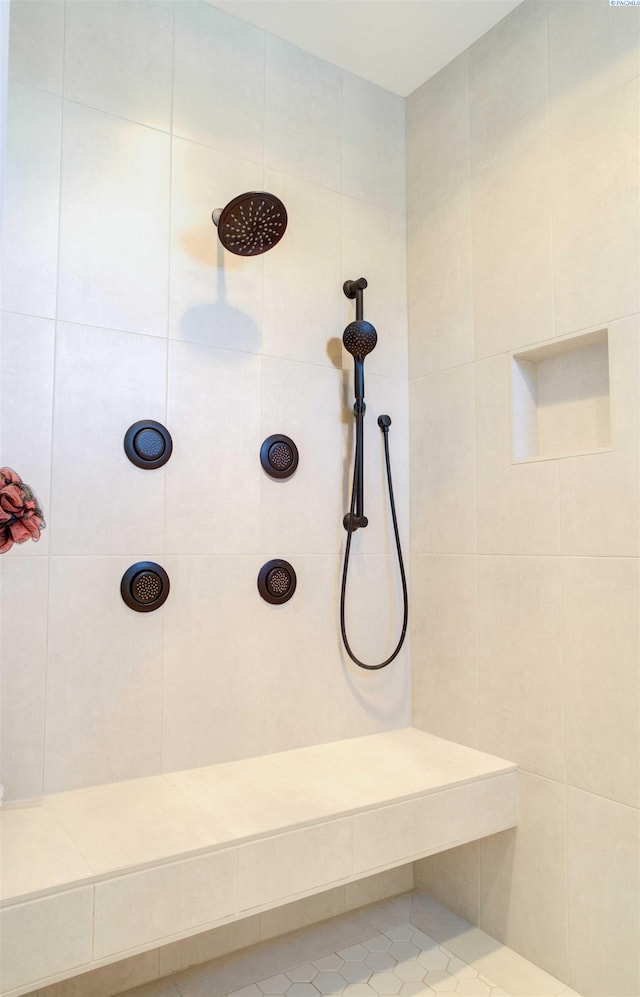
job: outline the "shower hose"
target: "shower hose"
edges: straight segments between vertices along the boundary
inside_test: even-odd
[[[378,670],[390,664],[399,654],[406,636],[408,616],[408,593],[395,506],[390,461],[388,437],[388,426],[381,425],[384,440],[386,471],[390,504],[403,593],[403,619],[401,635],[394,650],[385,660],[377,664],[367,664],[358,659],[352,650],[347,637],[345,619],[345,603],[348,569],[356,500],[358,468],[361,455],[363,433],[359,430],[356,434],[356,445],[350,511],[348,522],[340,601],[340,620],[342,637],[346,651],[353,662],[361,668],[369,670]]]

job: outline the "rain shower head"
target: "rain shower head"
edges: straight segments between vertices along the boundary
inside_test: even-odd
[[[372,352],[377,343],[377,334],[376,330],[372,324],[363,320],[355,320],[346,327],[343,334],[343,343],[348,352],[355,357],[363,357]]]
[[[213,223],[217,226],[219,238],[223,246],[233,254],[241,256],[255,256],[266,252],[278,243],[284,234],[287,224],[287,212],[281,200],[272,194],[264,192],[247,192],[232,199],[224,208],[215,210],[212,214]]]

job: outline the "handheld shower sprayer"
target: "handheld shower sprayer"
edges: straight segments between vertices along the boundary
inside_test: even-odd
[[[403,594],[403,622],[401,636],[392,654],[379,664],[369,665],[359,660],[351,649],[346,633],[345,612],[346,584],[352,535],[358,529],[368,526],[368,520],[364,513],[364,486],[363,445],[364,416],[367,409],[364,400],[364,359],[377,345],[377,333],[373,325],[363,319],[363,293],[367,286],[366,278],[344,282],[343,291],[347,297],[356,301],[356,319],[345,328],[343,336],[343,345],[354,358],[354,380],[356,435],[353,485],[349,512],[344,516],[343,525],[347,532],[340,601],[340,617],[342,638],[348,655],[360,668],[377,671],[392,662],[398,654],[405,640],[408,618],[408,594],[394,500],[388,441],[391,418],[387,415],[378,416],[378,425],[383,433],[388,488]]]

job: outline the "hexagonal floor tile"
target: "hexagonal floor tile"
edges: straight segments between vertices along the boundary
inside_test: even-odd
[[[318,972],[318,969],[310,963],[306,963],[288,970],[287,970],[285,975],[293,982],[311,982]]]
[[[458,981],[456,977],[444,971],[432,971],[425,974],[424,982],[437,993],[446,993],[453,992],[457,989]]]
[[[345,962],[340,970],[340,975],[344,977],[349,983],[354,983],[367,982],[369,978],[372,974],[372,970],[363,962]]]
[[[378,997],[375,991],[365,983],[356,983],[354,984],[350,984],[343,992],[346,997]]]
[[[383,972],[394,969],[397,961],[387,953],[378,951],[374,951],[369,953],[364,963],[374,972]]]
[[[415,981],[404,983],[400,991],[400,997],[423,997],[423,995],[429,995],[429,997],[433,997],[434,992],[423,983]]]
[[[338,974],[334,972],[320,972],[313,978],[313,986],[322,994],[341,994],[347,985],[348,981]]]
[[[420,951],[418,947],[406,940],[397,940],[399,941],[394,941],[389,950],[389,954],[398,961],[402,961],[416,958]]]
[[[336,954],[342,958],[346,962],[363,962],[367,955],[369,950],[362,945],[358,944],[341,950],[339,950]]]
[[[492,988],[486,983],[478,978],[473,979],[460,979],[455,993],[461,997],[489,997]]]
[[[384,934],[381,934],[363,942],[363,944],[369,952],[384,952],[388,951],[392,944],[392,940]]]
[[[436,949],[431,949],[423,950],[417,957],[417,961],[427,970],[432,971],[445,970],[449,962],[449,958],[439,947]]]
[[[403,961],[397,964],[394,970],[395,975],[404,982],[408,982],[423,981],[426,975],[427,971],[416,959]]]
[[[457,957],[454,957],[449,959],[447,970],[450,973],[458,977],[458,979],[470,979],[479,977],[478,971],[473,968]]]
[[[413,934],[410,941],[421,949],[437,948],[438,944],[436,940],[427,934],[418,929],[414,929]]]
[[[313,964],[319,972],[327,972],[334,973],[340,971],[343,964],[343,960],[339,954],[335,953],[324,957],[313,960]]]
[[[403,983],[393,973],[379,973],[373,975],[369,980],[369,985],[376,993],[385,997],[389,995],[394,995],[399,993]]]
[[[286,992],[286,997],[318,997],[318,992],[309,982],[297,982],[292,984]]]
[[[291,985],[291,981],[283,974],[279,975],[259,981],[257,984],[263,994],[270,995],[283,995]]]
[[[393,927],[384,932],[387,936],[395,941],[398,940],[410,940],[415,930],[411,924],[405,924]]]

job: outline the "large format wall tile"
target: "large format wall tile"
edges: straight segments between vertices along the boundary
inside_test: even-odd
[[[475,444],[474,371],[470,364],[410,382],[412,553],[473,553],[476,548],[476,451]]]
[[[560,461],[560,487],[562,522],[562,551],[566,555],[619,556],[638,556],[640,550],[640,418],[640,323],[638,316],[610,324],[609,329],[609,377],[610,381],[612,452],[571,457]]]
[[[92,924],[94,891],[91,885],[14,906],[2,911],[1,954],[3,986],[8,989],[19,987],[47,976],[70,971],[92,960]]]
[[[559,462],[554,460],[513,463],[511,455],[511,428],[510,357],[502,355],[475,364],[476,404],[478,517],[478,548],[480,553],[505,554],[560,554]]]
[[[555,558],[515,557],[480,557],[478,567],[478,652],[480,749],[514,761],[528,771],[561,781],[565,779],[563,688],[561,640],[561,609],[562,585],[560,560]]]
[[[409,356],[411,377],[417,377],[474,360],[474,319],[473,315],[470,190],[469,183],[465,182],[459,186],[448,190],[416,212],[410,209],[408,217]]]
[[[175,32],[173,128],[174,134],[259,163],[263,161],[264,138],[265,60],[265,33],[205,3],[186,1],[175,4]]]
[[[54,323],[48,320],[7,313],[1,315],[0,332],[0,358],[2,367],[0,385],[0,449],[2,466],[11,466],[35,492],[44,514],[45,523],[51,524],[50,493],[54,349]],[[11,549],[9,556],[42,555],[48,553],[50,530],[45,528],[36,544],[28,541]]]
[[[258,462],[261,442],[273,434],[285,434],[293,440],[299,450],[299,464],[291,479],[276,479],[260,469],[260,504],[261,532],[260,549],[265,552],[279,550],[291,553],[334,553],[339,550],[343,532],[342,519],[345,513],[343,452],[344,420],[342,389],[342,372],[316,365],[265,357],[263,361],[262,392],[262,410],[260,439],[253,444],[253,461]]]
[[[456,186],[470,176],[468,52],[464,52],[409,96],[406,103],[407,149],[407,193],[411,203],[411,210],[419,210],[434,197],[452,186]]]
[[[549,158],[548,137],[546,133],[521,149],[517,154],[482,171],[472,180],[473,284],[473,304],[476,357],[485,357],[519,346],[551,338],[553,334],[553,285],[552,274]]]
[[[168,553],[249,553],[258,550],[260,532],[259,503],[261,467],[259,463],[261,358],[250,354],[187,343],[170,342],[167,418],[174,444],[173,455],[166,467],[165,547]]]
[[[549,96],[551,121],[556,122],[580,110],[589,110],[599,97],[609,94],[611,100],[616,100],[611,92],[640,74],[640,25],[637,13],[633,8],[621,6],[612,11],[609,4],[565,2],[548,3]]]
[[[135,332],[166,336],[167,316],[169,234],[169,136],[137,124],[65,100],[63,120],[63,136],[58,317],[63,320]]]
[[[554,248],[554,277],[556,334],[563,334],[636,313],[640,310],[640,233],[637,220],[640,202],[639,82],[638,77],[615,92],[591,103],[589,107],[553,125],[551,132],[552,217]]]
[[[8,89],[6,139],[6,165],[3,177],[2,309],[31,315],[55,317],[57,268],[62,102],[59,97],[12,81]]]
[[[343,76],[342,134],[343,156],[342,188],[344,193],[363,199],[393,211],[403,212],[405,208],[405,103],[402,98],[346,71]]]
[[[520,793],[520,812],[518,828],[484,839],[481,844],[480,928],[563,980],[567,979],[568,967],[567,936],[567,895],[565,786],[521,771],[519,775]]]
[[[517,11],[501,21],[472,46],[469,55],[470,121],[472,172],[477,172],[493,161],[504,158],[544,132],[548,126],[548,76],[547,63],[546,4],[535,1],[520,5]]]
[[[414,554],[412,558],[411,584],[412,720],[416,727],[441,737],[478,747],[478,672],[476,648],[477,632],[477,560],[470,556],[431,556]]]
[[[569,788],[567,803],[568,871],[569,944],[570,948],[569,982],[582,994],[592,997],[607,993],[632,997],[640,991],[640,964],[637,958],[640,929],[640,889],[638,855],[640,851],[640,827],[638,811],[603,798]]]
[[[43,772],[48,580],[48,563],[46,558],[11,558],[3,556],[0,562],[2,655],[1,688],[1,740],[2,772],[0,777],[7,799],[29,799],[41,796]]]
[[[52,549],[58,554],[115,554],[147,549],[161,550],[163,542],[164,489],[165,469],[139,469],[127,459],[122,441],[129,426],[143,418],[165,423],[166,341],[152,337],[59,323],[58,328],[56,375],[53,489],[51,515]]]
[[[173,138],[171,235],[170,336],[177,339],[250,352],[261,352],[263,257],[239,257],[223,249],[212,221],[212,210],[225,207],[237,194],[263,188],[263,168],[248,161],[194,143]],[[272,193],[283,196],[277,185]]]
[[[80,557],[52,558],[50,582],[45,754],[45,793],[139,777],[160,771],[160,694],[161,686],[163,609],[148,614],[132,612],[121,599],[120,580],[130,563],[143,558],[160,559],[146,548],[128,558],[100,558],[97,564],[91,559]]]
[[[161,0],[92,0],[91,4],[73,2],[66,4],[64,92],[65,97],[116,115],[167,131],[171,120],[173,37],[173,12],[172,3]]]
[[[388,211],[358,199],[345,196],[342,201],[342,275],[349,280],[365,277],[369,283],[363,298],[364,317],[374,325],[378,334],[378,340],[374,351],[366,359],[366,369],[368,373],[406,379],[408,375],[407,332],[406,220],[404,213]],[[343,328],[355,318],[355,301],[342,294],[343,311],[342,326],[334,330],[334,336],[341,337]],[[348,371],[353,371],[353,357],[343,349],[343,365]]]
[[[62,95],[65,4],[63,0],[18,0],[11,4],[10,17],[9,78],[57,94]]]
[[[637,807],[640,803],[640,702],[638,688],[640,590],[638,558],[565,558],[563,573],[564,605],[563,637],[564,647],[567,761],[568,779],[571,785]]]
[[[266,35],[265,153],[265,166],[340,191],[341,175],[341,145],[342,73],[339,68],[272,35]]]
[[[341,366],[340,343],[335,341],[343,332],[343,281],[340,244],[342,198],[338,192],[267,169],[264,178],[265,188],[276,193],[283,201],[288,213],[288,226],[282,241],[264,257],[263,351],[267,355],[331,366]]]

